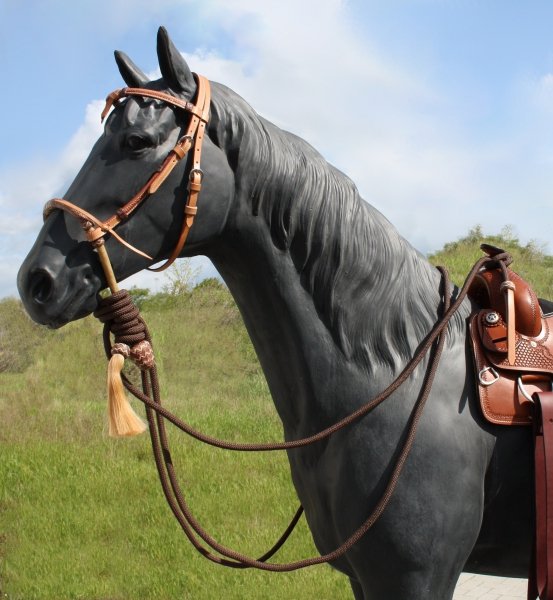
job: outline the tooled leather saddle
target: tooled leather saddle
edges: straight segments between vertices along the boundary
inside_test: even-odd
[[[553,372],[553,304],[539,299],[526,281],[507,267],[503,270],[499,267],[487,268],[476,275],[468,293],[481,308],[470,319],[470,330],[482,411],[487,420],[495,424],[506,425],[530,425],[532,421],[532,395],[536,392],[550,391]],[[505,281],[513,282],[513,310],[505,296],[506,285],[501,288]],[[504,251],[484,244],[485,251],[492,257]],[[509,356],[509,341],[514,347],[514,356]]]
[[[512,259],[502,250],[488,245],[481,245],[490,258],[499,257],[489,263],[475,276],[468,293],[481,308],[470,317],[469,329],[481,407],[484,417],[493,424],[512,426],[532,426],[534,435],[535,472],[536,539],[534,563],[529,576],[528,599],[553,600],[553,315],[553,303],[539,299],[526,281],[508,267]]]

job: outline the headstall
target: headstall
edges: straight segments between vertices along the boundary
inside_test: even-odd
[[[197,203],[202,184],[203,174],[201,163],[202,144],[209,115],[211,95],[209,82],[205,77],[195,74],[197,84],[196,103],[189,102],[164,92],[143,88],[126,87],[114,91],[107,96],[106,103],[101,115],[102,122],[111,109],[125,98],[135,96],[152,98],[188,112],[191,116],[187,129],[169,153],[159,168],[150,177],[145,185],[128,201],[106,220],[102,221],[84,209],[62,198],[54,198],[46,203],[43,212],[44,220],[55,210],[59,209],[68,212],[80,220],[88,240],[97,250],[109,284],[113,291],[114,276],[103,244],[105,235],[110,234],[119,242],[132,251],[150,260],[153,258],[128,243],[114,229],[130,217],[133,213],[146,199],[157,191],[175,167],[192,149],[191,167],[188,184],[188,196],[184,211],[183,222],[178,240],[166,262],[159,267],[149,269],[156,272],[164,270],[174,262],[182,250],[197,212]]]

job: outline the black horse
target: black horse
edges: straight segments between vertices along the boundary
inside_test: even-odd
[[[396,232],[384,217],[360,197],[355,185],[304,141],[264,120],[238,95],[223,85],[213,83],[210,117],[203,149],[203,184],[197,216],[181,256],[206,255],[211,259],[235,297],[263,368],[288,441],[316,433],[358,408],[393,381],[435,323],[441,311],[440,274]],[[531,435],[526,428],[487,425],[479,411],[466,339],[466,319],[473,307],[467,299],[449,326],[443,356],[413,447],[392,500],[374,527],[333,566],[349,576],[356,599],[451,600],[460,571],[525,577],[531,548]],[[292,477],[319,552],[326,553],[340,545],[366,518],[381,495],[401,445],[428,364],[426,359],[399,391],[355,425],[318,444],[288,452]],[[133,97],[115,107],[98,142],[64,197],[102,220],[109,216],[140,188],[173,147],[190,116],[156,99]],[[30,315],[38,322],[57,328],[94,310],[105,281],[98,260],[73,216],[55,210],[47,219],[17,278],[20,294]],[[191,161],[182,160],[161,187],[116,232],[159,262],[170,254],[179,234]],[[116,52],[116,62],[127,85],[162,91],[184,100],[194,99],[197,80],[162,28],[158,35],[158,54],[162,78],[152,82],[122,53]],[[119,281],[153,263],[132,252],[108,236],[106,245]],[[329,119],[341,108],[329,102]]]

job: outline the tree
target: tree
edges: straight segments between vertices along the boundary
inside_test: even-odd
[[[184,258],[173,263],[165,273],[165,277],[166,281],[162,287],[162,291],[167,294],[173,296],[178,296],[188,294],[192,291],[195,281],[198,277],[201,269],[198,267],[193,267],[190,259]]]

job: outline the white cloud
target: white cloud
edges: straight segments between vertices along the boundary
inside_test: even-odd
[[[540,77],[535,87],[535,95],[537,103],[540,105],[542,110],[553,110],[553,73],[547,73]]]
[[[423,249],[428,250],[446,241],[443,234],[455,236],[465,232],[478,216],[468,217],[466,226],[460,232],[457,218],[448,232],[431,224],[437,207],[480,200],[479,166],[482,150],[476,155],[462,139],[455,123],[446,121],[439,91],[427,87],[411,73],[381,54],[359,35],[347,12],[347,4],[338,1],[318,2],[257,3],[252,0],[210,3],[213,13],[218,12],[247,57],[238,63],[213,54],[186,56],[193,68],[232,87],[248,100],[256,110],[277,124],[302,136],[315,146],[325,157],[352,177],[366,199],[382,210],[408,238],[423,244]],[[412,236],[414,229],[431,231],[427,236]]]
[[[69,141],[61,154],[48,158],[32,159],[15,167],[11,166],[9,172],[2,173],[2,182],[3,188],[0,192],[0,205],[17,217],[30,206],[35,211],[37,199],[46,201],[56,193],[61,193],[63,186],[72,179],[88,155],[92,146],[101,132],[99,115],[104,101],[94,100],[87,106],[83,123]]]
[[[88,155],[93,145],[103,131],[100,116],[105,104],[105,100],[93,100],[86,107],[84,122],[70,140],[61,157],[61,177],[65,178],[69,175],[73,175],[80,167]]]
[[[361,36],[348,11],[347,2],[310,0],[300,3],[291,1],[260,3],[255,0],[215,1],[210,4],[213,19],[217,13],[234,39],[240,40],[240,63],[200,54],[189,58],[194,69],[204,69],[207,75],[223,82],[242,94],[263,116],[309,140],[328,159],[352,177],[365,199],[381,210],[414,245],[425,251],[437,249],[444,243],[465,234],[471,226],[481,223],[486,231],[496,232],[506,223],[515,223],[523,241],[535,237],[548,242],[550,234],[547,220],[536,220],[530,207],[552,207],[553,175],[550,165],[553,160],[553,128],[544,108],[529,124],[525,113],[535,112],[532,98],[504,98],[506,108],[517,100],[520,104],[503,120],[501,133],[482,141],[480,131],[471,129],[470,118],[457,116],[465,110],[464,99],[446,97],[435,81],[430,87],[421,73],[409,71]],[[537,96],[543,106],[553,110],[553,75],[547,74],[539,83]]]
[[[94,100],[87,106],[83,123],[69,141],[60,155],[47,158],[33,159],[16,166],[12,166],[0,174],[2,185],[0,192],[0,206],[3,216],[0,222],[0,254],[3,258],[2,270],[0,274],[0,294],[13,296],[16,292],[16,277],[17,271],[41,226],[42,217],[39,206],[54,196],[62,194],[86,158],[101,131],[99,115],[104,101]]]

